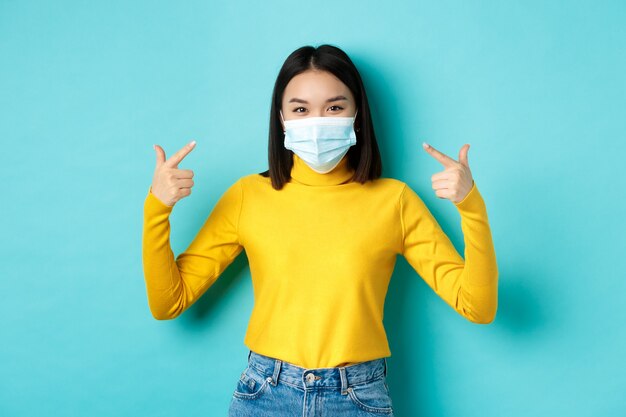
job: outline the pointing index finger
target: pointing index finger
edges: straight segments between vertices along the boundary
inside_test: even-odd
[[[425,142],[423,142],[423,148],[431,155],[446,167],[450,167],[456,165],[458,162],[441,152]]]
[[[193,140],[178,151],[165,162],[171,167],[177,167],[179,163],[183,160],[186,155],[189,154],[196,144],[196,140]]]

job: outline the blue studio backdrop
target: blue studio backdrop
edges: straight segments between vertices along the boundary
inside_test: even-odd
[[[247,259],[244,251],[197,303],[174,321],[156,321],[149,312],[141,261],[142,208],[155,167],[154,143],[163,146],[168,157],[194,138],[198,145],[179,167],[195,171],[193,194],[176,205],[171,217],[173,250],[176,255],[188,246],[221,194],[239,177],[267,169],[267,140],[270,97],[277,72],[287,55],[300,46],[328,43],[344,48],[361,71],[370,99],[384,165],[383,175],[403,180],[418,192],[462,254],[464,245],[458,212],[450,201],[436,198],[429,177],[444,168],[420,147],[424,140],[456,159],[463,143],[470,143],[469,164],[486,202],[500,270],[499,305],[496,321],[486,326],[468,322],[440,299],[400,256],[387,295],[384,321],[391,348],[388,381],[397,416],[445,417],[626,416],[626,335],[624,331],[626,278],[621,266],[626,251],[624,213],[625,195],[623,161],[626,150],[626,4],[622,1],[397,1],[287,2],[166,1],[48,2],[0,0],[0,133],[2,160],[0,383],[0,416],[224,416],[249,351],[242,341],[254,300]]]

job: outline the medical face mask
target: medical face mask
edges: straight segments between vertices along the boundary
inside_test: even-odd
[[[353,126],[356,116],[352,117],[311,117],[295,119],[285,121],[280,111],[285,128],[285,135],[284,144],[285,148],[291,150],[301,158],[312,170],[323,174],[332,171],[339,163],[348,151],[350,147],[356,144],[356,134]]]

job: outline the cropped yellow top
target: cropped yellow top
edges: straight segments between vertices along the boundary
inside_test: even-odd
[[[182,313],[207,291],[229,264],[245,249],[253,282],[254,304],[243,343],[253,351],[307,368],[331,367],[391,356],[383,322],[384,303],[397,255],[402,255],[428,285],[452,308],[471,322],[485,324],[494,321],[497,308],[498,273],[493,242],[484,201],[475,184],[463,201],[455,204],[460,214],[465,244],[463,259],[419,196],[404,182],[389,178],[381,178],[361,184],[349,181],[354,171],[349,168],[346,156],[331,173],[320,174],[312,170],[295,154],[291,180],[280,190],[273,189],[269,178],[256,174],[242,176],[222,194],[197,234],[186,250],[175,257],[171,249],[169,216],[173,207],[165,205],[149,189],[144,204],[142,255],[149,307],[156,320],[173,319]]]

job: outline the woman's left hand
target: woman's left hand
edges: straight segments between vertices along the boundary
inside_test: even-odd
[[[470,145],[466,144],[462,147],[459,153],[459,162],[442,153],[424,142],[423,144],[424,149],[444,166],[445,170],[435,174],[431,177],[432,183],[432,187],[435,191],[438,197],[448,199],[456,204],[462,201],[467,195],[472,188],[474,181],[469,166],[467,155]]]

